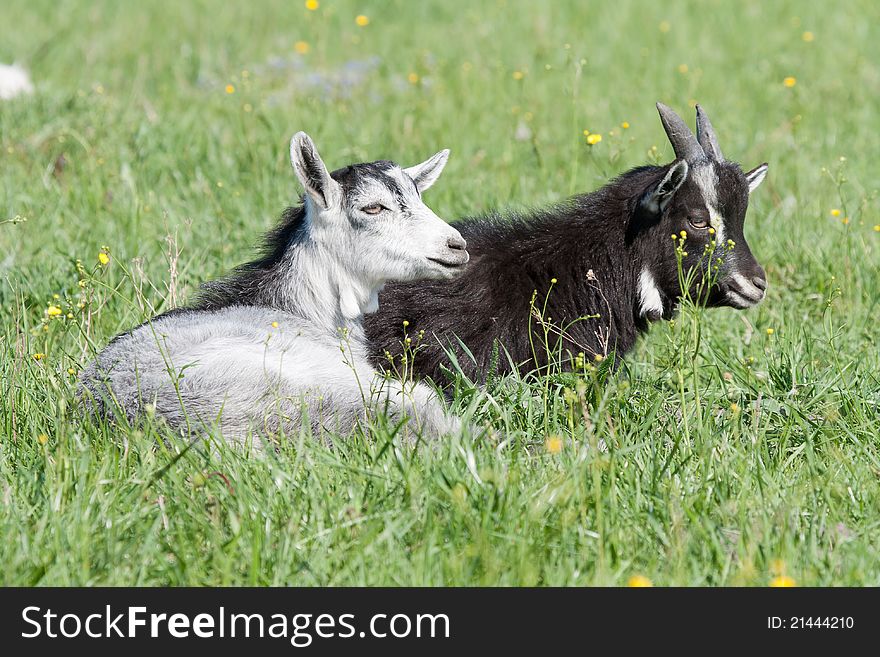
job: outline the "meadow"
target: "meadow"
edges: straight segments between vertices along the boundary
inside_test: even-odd
[[[0,30],[0,62],[21,61],[30,71],[37,91],[0,105],[0,585],[880,585],[880,130],[880,46],[877,3],[771,2],[526,2],[286,1],[250,3],[6,0]],[[134,428],[79,419],[75,402],[76,374],[113,335],[192,297],[200,283],[248,259],[260,236],[299,195],[286,147],[295,130],[308,131],[331,167],[384,157],[409,165],[450,147],[450,163],[425,201],[448,220],[493,209],[535,207],[595,189],[633,165],[669,162],[673,156],[653,107],[661,99],[692,122],[695,101],[709,110],[726,156],[748,168],[769,161],[769,177],[752,197],[745,233],[769,280],[768,298],[750,311],[685,309],[674,321],[657,323],[616,374],[603,370],[495,379],[485,388],[461,385],[452,406],[493,429],[483,440],[465,436],[411,449],[383,430],[338,440],[333,448],[293,435],[276,454],[216,446],[189,448],[152,420]]]

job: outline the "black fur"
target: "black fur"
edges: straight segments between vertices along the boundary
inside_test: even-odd
[[[550,291],[545,314],[554,327],[563,327],[582,317],[599,315],[570,325],[564,335],[551,334],[551,352],[559,339],[564,354],[620,355],[632,348],[639,334],[648,328],[648,318],[641,316],[638,283],[643,266],[650,268],[662,293],[664,317],[671,317],[681,295],[672,234],[687,229],[689,236],[685,266],[700,274],[702,249],[712,238],[707,231],[694,230],[688,218],[708,217],[708,210],[691,174],[659,216],[645,207],[644,198],[653,193],[672,165],[639,167],[624,174],[594,193],[578,196],[557,207],[528,214],[491,215],[456,222],[456,227],[467,241],[471,259],[463,274],[452,280],[387,285],[380,297],[379,312],[365,317],[374,365],[388,368],[387,351],[397,358],[404,338],[426,332],[414,362],[415,372],[444,384],[445,347],[453,350],[465,373],[480,382],[493,369],[502,374],[510,370],[505,350],[509,353],[515,367],[524,373],[545,367],[548,361],[540,327],[530,313],[530,301],[537,292],[536,306],[540,309]],[[723,244],[716,249],[717,255],[736,256],[740,272],[763,277],[741,234],[748,198],[748,183],[738,165],[722,162],[714,164],[719,179],[718,200],[729,236],[738,242],[733,254],[723,254]],[[711,305],[725,305],[723,290],[718,288],[705,300]],[[473,363],[458,343],[460,338],[477,360]],[[695,276],[693,290],[698,292],[701,276]]]
[[[232,305],[259,305],[270,306],[275,305],[274,298],[278,279],[284,275],[278,273],[277,269],[291,245],[301,240],[307,232],[305,206],[301,205],[288,208],[283,212],[280,223],[266,234],[259,257],[234,269],[230,275],[220,279],[203,283],[199,295],[191,307],[200,310],[213,310]]]

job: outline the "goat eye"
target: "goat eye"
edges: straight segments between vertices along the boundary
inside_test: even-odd
[[[376,215],[386,209],[383,205],[376,203],[378,204],[373,204],[362,207],[361,210],[363,212],[370,215]]]
[[[697,217],[688,217],[689,224],[695,228],[700,229],[704,229],[708,227],[709,223],[708,219]]]

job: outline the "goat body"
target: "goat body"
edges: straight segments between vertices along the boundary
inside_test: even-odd
[[[424,330],[427,337],[418,347],[413,363],[414,370],[439,382],[444,381],[443,368],[448,362],[445,349],[451,349],[466,375],[479,380],[492,370],[504,374],[514,368],[526,372],[548,364],[548,348],[592,357],[628,351],[649,322],[640,312],[638,284],[642,263],[651,258],[638,241],[628,241],[625,224],[613,219],[628,212],[626,190],[635,177],[646,181],[663,176],[660,167],[635,172],[593,194],[577,197],[557,208],[529,215],[491,216],[461,220],[455,224],[468,243],[471,260],[464,273],[454,280],[387,285],[381,295],[379,312],[365,319],[374,364],[388,366],[388,354],[397,355],[404,337]],[[544,344],[542,320],[549,331],[549,344]],[[473,355],[473,362],[458,341]],[[670,303],[663,312],[671,312]]]
[[[306,319],[277,308],[236,305],[211,310],[185,309],[159,316],[111,342],[81,376],[99,415],[113,415],[119,407],[131,423],[146,413],[155,413],[177,429],[217,425],[226,439],[241,440],[251,431],[263,436],[308,426],[314,434],[329,431],[345,436],[367,418],[368,410],[381,411],[399,419],[405,415],[418,419],[419,429],[437,435],[456,429],[456,421],[447,417],[428,387],[419,384],[406,390],[400,382],[377,375],[369,363],[361,341],[335,337]]]

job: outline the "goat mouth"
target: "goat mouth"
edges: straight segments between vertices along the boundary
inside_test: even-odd
[[[757,288],[748,291],[740,288],[728,287],[725,291],[725,304],[737,309],[745,309],[753,307],[762,301],[765,295],[762,291]]]
[[[446,269],[451,270],[457,270],[463,268],[465,264],[467,264],[469,257],[465,255],[464,259],[456,260],[445,260],[431,257],[427,257],[427,260],[440,265]]]

